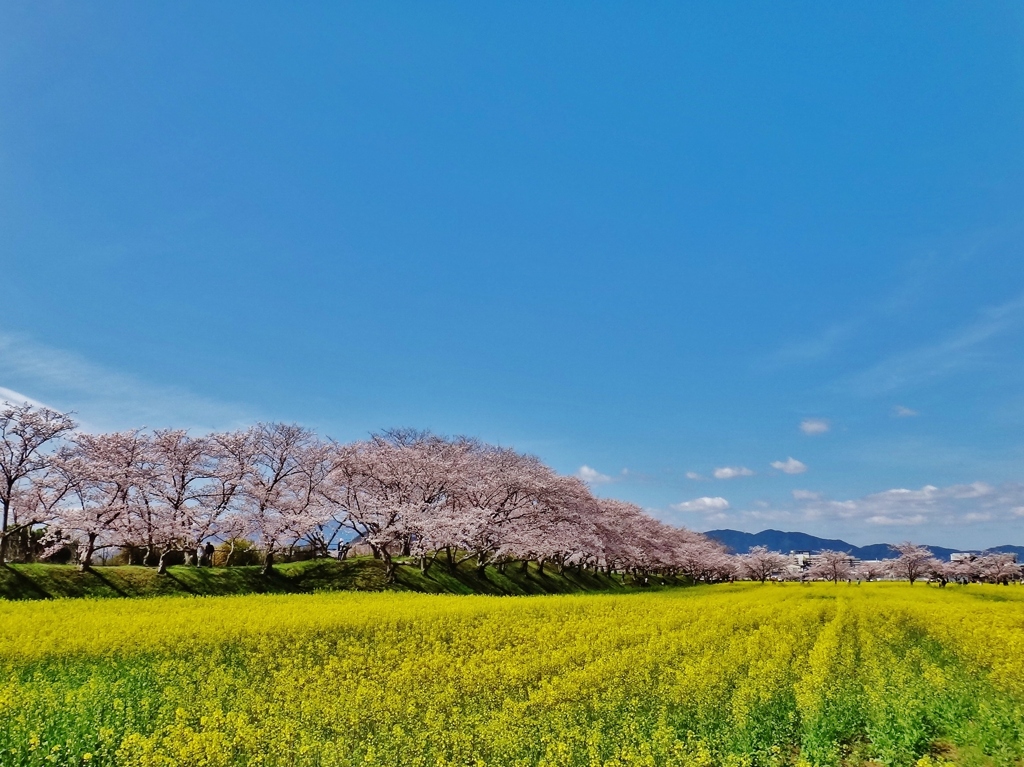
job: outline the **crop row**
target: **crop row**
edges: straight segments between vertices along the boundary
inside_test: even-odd
[[[871,760],[896,766],[953,760],[1011,766],[1024,757],[1023,590],[977,585],[940,590],[896,584],[735,585],[640,594],[525,598],[447,597],[401,594],[339,594],[0,605],[0,763],[7,765],[228,765],[550,766],[851,764]]]

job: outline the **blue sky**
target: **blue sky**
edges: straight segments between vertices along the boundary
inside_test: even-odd
[[[776,527],[844,537],[856,544],[902,539],[961,547],[1024,542],[1024,11],[1015,3],[463,3],[413,4],[33,3],[0,6],[0,391],[76,411],[89,428],[178,425],[221,429],[259,419],[298,421],[344,441],[396,424],[468,434],[533,452],[566,474],[583,471],[598,493],[637,501],[666,519],[698,529]]]

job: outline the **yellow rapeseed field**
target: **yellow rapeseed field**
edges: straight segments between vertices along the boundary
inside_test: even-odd
[[[455,597],[391,593],[0,603],[0,765],[131,765],[158,767],[250,765],[432,767],[502,766],[843,765],[866,763],[927,766],[949,761],[972,765],[1019,765],[1024,757],[1024,588],[979,585],[939,588],[889,584],[727,585],[636,594],[533,597]]]

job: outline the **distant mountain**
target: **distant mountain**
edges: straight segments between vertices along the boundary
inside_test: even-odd
[[[720,542],[736,553],[746,554],[753,546],[764,546],[773,551],[785,552],[805,550],[814,551],[826,550],[851,551],[854,547],[841,540],[820,538],[801,532],[786,532],[775,530],[766,530],[755,534],[726,529],[709,531],[705,535]]]
[[[895,554],[887,543],[882,543],[859,547],[838,539],[826,539],[799,532],[785,532],[777,530],[765,530],[755,534],[728,529],[708,531],[705,535],[720,542],[735,553],[746,554],[753,546],[764,546],[771,550],[786,553],[793,551],[809,551],[813,553],[824,550],[830,550],[848,552],[859,559],[872,560],[894,558]],[[1016,553],[1020,560],[1024,560],[1024,546],[1004,545],[985,550],[989,552]],[[937,558],[948,560],[950,554],[961,550],[935,546],[927,546]]]
[[[1024,546],[1006,545],[1003,545],[986,550],[990,552],[1009,553],[1013,553],[1017,555],[1020,562],[1024,562]]]

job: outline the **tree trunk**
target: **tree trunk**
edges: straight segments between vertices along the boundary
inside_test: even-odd
[[[274,562],[274,554],[273,550],[268,550],[265,555],[263,566],[260,574],[267,575],[273,570]]]
[[[0,520],[0,567],[6,563],[7,533],[9,522],[10,502],[6,499],[3,503],[2,516],[2,520]],[[10,492],[8,492],[8,497],[10,496]]]
[[[157,568],[157,572],[159,575],[163,575],[167,573],[166,555],[170,552],[166,551],[162,551],[159,557]]]
[[[235,541],[233,537],[229,543],[229,547],[225,559],[224,566],[225,568],[230,567],[231,560],[235,550]]]
[[[87,571],[91,569],[93,555],[95,551],[95,543],[97,535],[91,532],[87,537],[86,547],[80,556],[79,567],[79,571]]]

